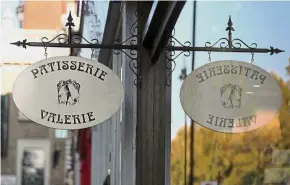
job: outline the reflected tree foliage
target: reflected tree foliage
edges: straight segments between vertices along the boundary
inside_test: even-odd
[[[286,67],[287,74],[290,75],[290,57],[289,60],[289,65],[287,66]]]

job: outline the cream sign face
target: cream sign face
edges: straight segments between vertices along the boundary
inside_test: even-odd
[[[40,61],[26,68],[17,78],[13,87],[13,98],[16,105],[21,112],[28,118],[35,122],[48,127],[62,129],[80,129],[90,127],[100,123],[108,119],[117,112],[121,105],[124,97],[124,92],[122,84],[118,76],[107,67],[100,63],[87,59],[79,57],[70,56],[68,57],[55,57]]]
[[[210,63],[195,70],[184,80],[180,93],[180,98],[182,106],[188,116],[202,126],[218,132],[233,133],[237,133],[251,131],[261,127],[270,122],[279,112],[282,102],[281,92],[278,84],[271,74],[253,64],[237,61],[232,61],[219,61]]]

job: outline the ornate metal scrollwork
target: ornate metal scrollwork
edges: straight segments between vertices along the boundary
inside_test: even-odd
[[[76,44],[80,44],[83,40],[84,41],[88,44],[99,44],[99,43],[98,39],[91,39],[91,41],[89,41],[81,35],[77,34],[74,34],[72,37],[72,43]]]
[[[56,39],[59,44],[68,44],[69,42],[69,36],[66,34],[60,34],[58,35],[52,39],[50,40],[46,37],[42,37],[41,41],[45,44],[49,43],[53,43]],[[90,41],[89,41],[81,35],[79,34],[73,34],[70,39],[71,39],[71,43],[74,44],[79,44],[83,41],[87,42],[85,43],[88,44],[99,44],[99,43],[98,39],[93,39]]]
[[[222,38],[220,39],[213,44],[210,43],[212,42],[207,42],[205,43],[205,47],[211,48],[214,47],[220,42],[220,48],[227,48],[229,45],[229,40],[226,38]]]
[[[211,42],[206,42],[205,45],[206,48],[214,48],[219,42],[219,47],[222,49],[226,48],[233,49],[231,48],[237,49],[241,49],[243,45],[244,47],[245,48],[249,48],[247,49],[253,50],[257,48],[257,44],[256,43],[252,43],[250,46],[240,39],[237,38],[233,39],[232,38],[232,31],[235,31],[234,27],[233,29],[233,24],[231,20],[231,17],[229,17],[228,26],[226,29],[227,32],[228,30],[228,38],[222,38],[217,41],[213,44],[209,43]]]
[[[68,33],[63,33],[59,34],[50,40],[46,37],[42,37],[41,42],[27,42],[27,40],[20,41],[12,43],[10,43],[19,47],[21,46],[26,49],[26,46],[44,47],[45,51],[45,55],[47,58],[47,53],[46,51],[48,47],[53,47],[76,48],[92,48],[92,56],[97,56],[96,52],[97,53],[100,48],[113,49],[113,53],[117,55],[122,53],[130,59],[129,65],[131,70],[136,76],[134,83],[136,86],[141,84],[141,71],[140,69],[138,51],[140,48],[142,29],[140,22],[142,18],[141,12],[140,11],[141,9],[139,5],[138,10],[135,11],[134,16],[136,19],[130,28],[130,35],[126,40],[122,41],[115,40],[112,45],[106,45],[99,43],[99,40],[95,38],[96,36],[98,39],[100,35],[97,32],[94,38],[90,40],[86,38],[79,34],[73,33],[71,28],[75,26],[72,17],[71,12],[70,12],[65,26],[68,28]],[[85,3],[85,8],[84,13],[87,15],[94,15],[93,10],[90,9],[88,3]],[[123,14],[123,4],[122,2],[121,11],[121,17]]]
[[[277,48],[275,50],[271,45],[270,49],[262,48],[257,48],[257,44],[253,43],[249,45],[242,40],[238,38],[232,39],[232,31],[235,31],[233,24],[230,16],[227,25],[226,31],[228,31],[228,38],[221,38],[213,44],[210,42],[206,42],[204,47],[199,47],[189,46],[191,45],[189,41],[182,43],[175,38],[175,30],[173,30],[173,34],[170,38],[166,47],[166,69],[170,70],[169,74],[166,77],[166,83],[168,86],[172,84],[171,83],[170,77],[176,66],[175,60],[182,54],[186,57],[190,56],[190,52],[199,51],[207,51],[209,54],[209,61],[211,61],[210,52],[238,52],[251,53],[252,57],[251,62],[255,61],[253,59],[254,53],[270,53],[270,55],[277,54],[284,51]],[[180,46],[176,46],[176,42],[178,45]]]
[[[171,85],[171,78],[170,78],[172,74],[176,67],[176,63],[175,61],[179,56],[183,54],[185,57],[189,57],[191,54],[191,52],[187,50],[178,51],[174,50],[166,50],[166,69],[170,71],[168,73],[166,76],[166,85],[169,86]],[[175,30],[174,28],[172,34],[170,37],[168,41],[167,46],[172,46],[174,47],[177,43],[179,46],[186,47],[190,47],[191,45],[192,44],[188,41],[184,42],[183,44],[178,40],[175,37]]]
[[[140,66],[138,54],[139,47],[136,48],[127,50],[121,49],[116,49],[116,47],[113,51],[114,54],[118,55],[122,53],[124,54],[130,59],[129,66],[132,71],[136,77],[134,80],[134,85],[138,86],[141,85],[141,81]],[[140,42],[141,36],[140,38],[142,31],[140,26],[140,22],[142,18],[141,13],[137,10],[136,10],[134,15],[136,19],[134,23],[131,25],[130,30],[130,34],[131,34],[128,38],[123,41],[116,40],[114,41],[114,45],[120,44],[122,45],[124,44],[132,46],[140,46]]]
[[[248,48],[251,49],[256,49],[257,48],[257,44],[255,43],[251,43],[251,45],[250,46],[245,43],[245,42],[240,39],[236,39],[238,38],[234,39],[230,42],[232,42],[232,47],[235,48],[241,48],[242,44]]]
[[[115,40],[113,44],[109,45],[99,43],[99,31],[94,35],[90,41],[79,34],[72,34],[72,28],[74,25],[72,17],[70,13],[67,19],[66,27],[68,27],[68,34],[62,33],[50,40],[46,37],[42,37],[41,42],[27,42],[27,40],[19,41],[12,43],[10,43],[19,47],[21,46],[26,49],[27,46],[45,47],[45,56],[47,56],[46,48],[51,47],[74,48],[92,48],[92,56],[97,56],[96,53],[100,48],[107,49],[113,49],[113,53],[117,55],[122,53],[130,60],[129,64],[130,68],[136,77],[133,83],[137,86],[140,86],[141,82],[141,74],[138,51],[140,50],[141,43],[142,27],[140,23],[142,19],[140,4],[138,2],[138,8],[135,12],[134,16],[136,19],[130,28],[130,36],[123,41]],[[183,54],[185,57],[189,57],[193,51],[205,51],[209,53],[214,52],[238,52],[251,53],[253,62],[253,53],[270,53],[270,55],[277,54],[284,51],[271,46],[270,49],[264,48],[257,48],[257,44],[253,43],[249,45],[240,39],[236,38],[232,40],[232,31],[235,31],[230,16],[226,30],[228,33],[228,38],[221,38],[213,44],[206,42],[204,47],[199,47],[191,46],[191,42],[187,41],[183,43],[175,38],[175,29],[169,38],[166,47],[165,45],[166,57],[166,70],[170,70],[166,76],[166,85],[171,86],[171,76],[176,66],[176,59]],[[88,3],[85,3],[85,14],[93,14],[93,10],[89,9]],[[123,3],[121,3],[121,16],[123,16]]]
[[[212,48],[219,44],[219,47],[222,48],[233,48],[238,49],[242,48],[243,45],[248,48],[251,49],[255,49],[257,48],[257,44],[256,43],[252,43],[250,46],[240,39],[236,38],[237,39],[230,40],[226,38],[222,38],[220,39],[213,44],[210,43],[212,42],[207,42],[205,43],[205,47],[210,48]]]
[[[217,41],[213,44],[209,43],[211,42],[206,42],[205,45],[206,48],[213,48],[217,45],[219,44],[219,48],[224,49],[245,49],[245,48],[249,49],[249,52],[253,54],[255,50],[256,48],[257,50],[257,44],[255,43],[249,44],[251,45],[246,44],[243,40],[237,38],[233,39],[232,38],[232,31],[235,31],[234,27],[233,29],[233,24],[231,20],[231,17],[229,17],[228,26],[226,29],[227,32],[228,30],[228,38],[222,38]]]
[[[56,40],[57,40],[59,44],[67,44],[68,42],[68,35],[66,34],[60,34],[58,35],[52,39],[50,40],[46,37],[42,37],[41,41],[45,44],[48,43],[52,43]]]

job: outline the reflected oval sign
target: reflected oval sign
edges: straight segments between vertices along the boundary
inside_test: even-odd
[[[255,65],[249,63],[238,61],[226,60],[213,62],[200,67],[193,71],[183,82],[180,93],[180,98],[183,109],[190,118],[202,126],[215,131],[227,133],[240,133],[254,130],[263,126],[270,122],[279,112],[282,102],[281,90],[277,82],[272,75]]]
[[[60,129],[80,129],[94,126],[108,119],[117,112],[123,102],[124,94],[123,86],[118,76],[110,69],[104,65],[98,62],[84,58],[72,56],[54,57],[37,62],[26,68],[17,78],[13,87],[13,99],[18,109],[28,118],[35,122],[48,127]]]

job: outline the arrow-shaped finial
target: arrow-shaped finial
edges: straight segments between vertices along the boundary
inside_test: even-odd
[[[22,46],[24,46],[22,47],[26,49],[26,45],[30,45],[27,43],[27,39],[23,40],[22,42],[20,41],[15,42],[11,43],[10,44],[18,46],[18,47]]]
[[[73,18],[72,17],[71,12],[70,10],[69,15],[67,19],[68,22],[67,22],[65,26],[69,26],[70,29],[72,27],[70,26],[75,26],[73,22]]]
[[[228,26],[226,29],[226,31],[230,31],[228,30],[233,31],[234,31],[236,30],[232,27],[233,25],[231,18],[231,16],[229,16],[229,19],[227,24]]]
[[[270,55],[273,55],[274,53],[277,54],[282,52],[286,52],[283,50],[281,50],[277,48],[274,49],[274,47],[270,46]]]

